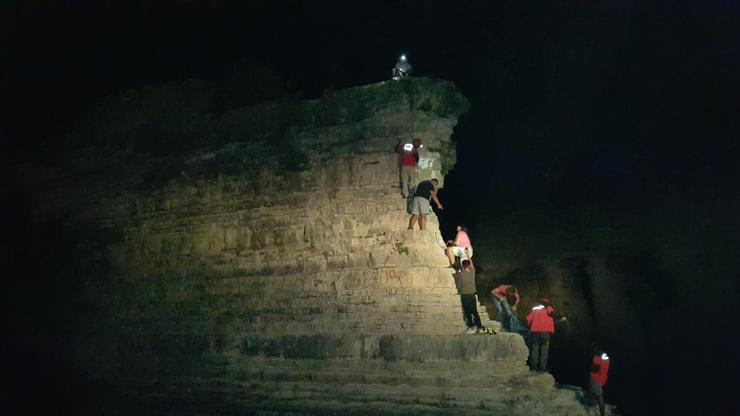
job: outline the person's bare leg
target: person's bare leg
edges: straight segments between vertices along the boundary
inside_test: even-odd
[[[449,261],[450,266],[453,266],[455,262],[454,253],[448,247],[446,250],[445,248],[445,253]]]
[[[412,230],[413,229],[415,224],[416,224],[416,215],[412,214],[410,217],[409,221],[408,230]]]
[[[419,217],[419,222],[420,230],[424,230],[426,229],[427,215],[425,214],[421,214]]]

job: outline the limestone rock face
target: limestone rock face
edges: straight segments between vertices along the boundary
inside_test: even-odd
[[[443,180],[443,172],[454,159],[450,138],[465,101],[450,83],[414,79],[337,91],[328,97],[298,104],[302,120],[276,137],[268,136],[167,159],[141,161],[121,172],[72,180],[47,195],[42,216],[62,211],[99,229],[101,256],[107,265],[104,280],[87,294],[100,306],[87,334],[80,336],[78,351],[85,366],[106,380],[139,387],[145,396],[211,402],[216,394],[220,401],[241,404],[235,408],[260,413],[320,414],[347,411],[359,414],[398,411],[405,414],[449,413],[451,409],[502,414],[584,414],[584,410],[571,393],[554,390],[551,376],[529,373],[525,365],[528,352],[522,337],[514,334],[464,335],[460,301],[447,262],[436,216],[431,214],[427,231],[407,230],[407,201],[400,196],[397,141],[408,142],[417,137],[425,141],[418,178]],[[240,120],[282,110],[267,105],[225,115],[222,126],[241,132]],[[164,166],[173,167],[157,186],[151,174]],[[293,156],[281,159],[282,150]],[[174,386],[187,386],[187,394]]]

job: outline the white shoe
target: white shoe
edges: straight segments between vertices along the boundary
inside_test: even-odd
[[[467,335],[472,334],[476,334],[477,332],[478,331],[474,328],[470,327],[465,330],[463,334]]]

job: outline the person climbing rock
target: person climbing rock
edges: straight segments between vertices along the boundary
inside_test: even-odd
[[[400,156],[401,193],[403,198],[407,198],[410,191],[416,186],[417,168],[420,157],[419,150],[422,146],[422,142],[420,138],[415,138],[412,143],[407,143],[402,145],[400,139],[397,143],[395,149]]]
[[[480,332],[485,332],[485,328],[482,326],[480,317],[478,313],[476,303],[477,303],[475,277],[475,268],[471,260],[462,260],[462,271],[455,273],[455,282],[459,292],[463,311],[463,317],[467,327],[464,334],[474,334]]]
[[[409,221],[408,230],[412,230],[418,219],[420,231],[426,229],[427,216],[432,210],[430,203],[433,200],[441,211],[443,208],[436,195],[438,183],[440,182],[436,179],[429,180],[421,181],[417,186],[414,195],[411,214]]]
[[[455,246],[462,247],[467,252],[467,257],[472,259],[473,255],[473,248],[470,240],[468,228],[464,226],[458,225],[456,229],[457,233],[454,242]]]
[[[605,407],[603,397],[603,387],[607,382],[610,363],[608,355],[602,350],[595,346],[592,360],[589,383],[589,393],[592,401],[598,404],[600,415],[605,416]]]
[[[529,363],[531,369],[537,371],[547,371],[547,364],[549,349],[550,335],[555,333],[555,319],[562,321],[566,320],[567,318],[556,313],[554,309],[547,298],[542,298],[539,303],[533,307],[527,316],[527,322],[531,335],[531,341]]]
[[[456,246],[454,240],[448,240],[446,244],[445,253],[450,263],[450,267],[457,271],[462,270],[461,261],[467,259],[469,260],[470,258],[463,247]]]

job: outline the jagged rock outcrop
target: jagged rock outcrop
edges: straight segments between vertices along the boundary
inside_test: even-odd
[[[378,413],[419,414],[461,412],[468,414],[585,414],[573,391],[554,389],[551,375],[530,373],[525,366],[527,351],[523,338],[514,334],[464,336],[459,298],[445,256],[436,218],[431,216],[428,231],[407,231],[406,201],[399,195],[398,156],[392,151],[396,141],[420,137],[425,145],[419,171],[421,179],[440,178],[455,158],[450,137],[458,116],[468,105],[451,84],[417,78],[338,91],[317,100],[282,106],[268,104],[225,114],[218,127],[243,140],[217,148],[155,160],[139,160],[103,175],[100,168],[114,162],[81,157],[75,164],[78,173],[60,175],[56,191],[46,193],[41,217],[63,212],[78,222],[91,225],[99,260],[108,265],[86,294],[99,306],[86,331],[77,335],[77,351],[88,370],[140,397],[162,413],[174,412],[172,402],[189,402],[194,409],[217,409],[222,413],[247,411],[267,414]],[[292,121],[287,128],[269,129],[270,118],[285,119],[288,113]]]

